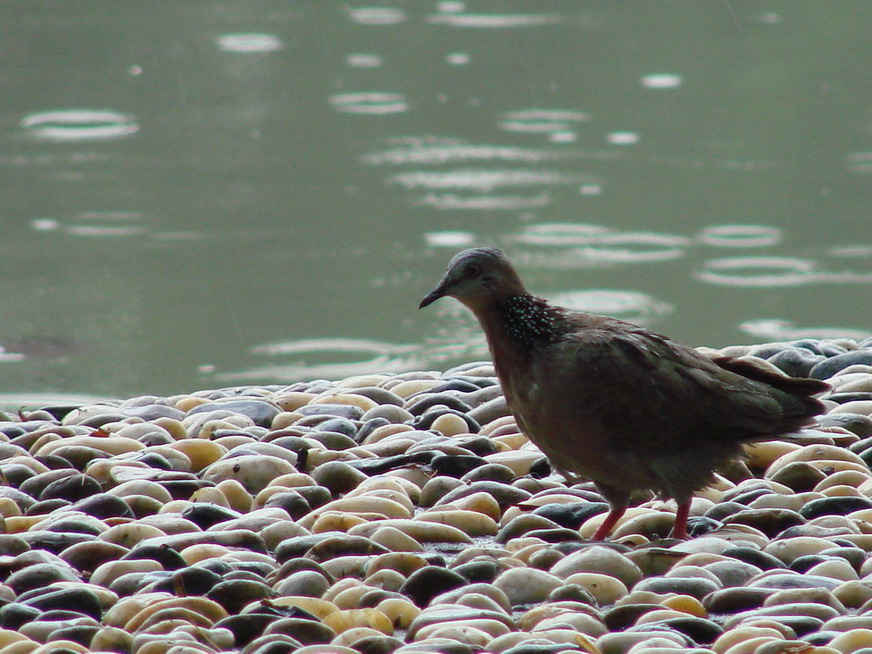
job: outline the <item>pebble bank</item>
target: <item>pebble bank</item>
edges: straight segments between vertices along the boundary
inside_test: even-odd
[[[0,654],[98,652],[195,654],[204,652],[381,654],[490,652],[496,654],[715,652],[719,654],[872,653],[872,342],[841,339],[728,347],[711,353],[755,357],[790,374],[827,379],[832,386],[819,424],[783,441],[748,446],[747,460],[727,468],[693,501],[689,541],[668,540],[675,506],[641,495],[605,544],[589,540],[608,508],[591,484],[568,486],[521,433],[509,413],[491,364],[479,361],[444,372],[363,375],[341,380],[201,391],[169,397],[148,396],[85,406],[50,406],[0,414]]]

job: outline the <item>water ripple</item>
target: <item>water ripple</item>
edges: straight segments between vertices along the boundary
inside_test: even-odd
[[[293,361],[285,363],[277,362],[237,372],[219,373],[212,375],[218,381],[234,383],[265,379],[287,382],[315,378],[337,379],[378,370],[382,372],[401,372],[418,368],[422,363],[419,355],[420,347],[416,345],[396,345],[373,340],[348,338],[313,338],[259,345],[250,349],[250,353],[271,358],[294,357]],[[323,361],[326,357],[335,361]]]
[[[591,116],[582,112],[567,110],[541,109],[529,109],[507,112],[501,116],[498,125],[501,130],[510,132],[534,134],[539,133],[547,133],[564,134],[571,133],[577,123],[589,121]]]
[[[597,290],[579,290],[545,295],[546,298],[559,305],[568,307],[575,310],[611,316],[637,324],[647,326],[657,319],[674,311],[674,306],[669,303],[660,301],[645,293],[623,290],[595,289]]]
[[[512,211],[545,207],[551,202],[551,196],[546,192],[529,196],[515,195],[467,195],[428,193],[415,203],[422,206],[428,206],[441,210],[472,210],[489,211],[493,210]]]
[[[378,25],[392,25],[401,23],[406,21],[407,17],[405,12],[400,9],[392,7],[359,7],[350,9],[348,11],[349,16],[352,21],[359,24]]]
[[[348,113],[378,115],[401,113],[409,110],[405,95],[401,93],[375,92],[356,92],[350,93],[337,94],[330,97],[329,102],[338,111]]]
[[[727,224],[707,227],[700,231],[696,238],[701,243],[712,246],[729,248],[752,247],[763,247],[775,245],[782,241],[782,231],[775,227],[760,225]]]
[[[596,265],[604,263],[635,263],[668,260],[683,256],[690,243],[689,239],[681,236],[651,232],[613,231],[600,225],[561,223],[530,225],[512,239],[527,246],[541,246],[563,250],[564,256],[553,258],[551,264],[559,267]],[[542,259],[546,265],[555,252],[550,250]]]
[[[496,29],[530,27],[535,27],[563,23],[564,17],[558,14],[473,14],[447,13],[445,14],[434,14],[427,17],[427,23],[464,28],[481,28]]]
[[[694,277],[702,281],[725,286],[756,287],[766,288],[796,286],[814,283],[856,284],[872,284],[872,273],[857,273],[852,271],[832,272],[820,270],[816,261],[788,257],[729,257],[709,260],[703,264],[703,269],[694,273]]]
[[[139,131],[139,126],[133,116],[109,110],[81,109],[69,109],[33,113],[21,120],[22,127],[35,137],[51,140],[64,141],[94,139],[108,139],[129,136]]]
[[[430,164],[442,164],[463,161],[502,161],[528,163],[539,163],[545,161],[565,160],[569,157],[566,153],[550,152],[546,150],[520,147],[473,144],[450,140],[432,140],[418,139],[417,142],[405,144],[395,148],[368,154],[363,157],[364,162],[375,165]]]
[[[410,189],[461,189],[488,192],[507,187],[552,186],[578,184],[587,179],[585,176],[553,170],[516,169],[494,170],[468,169],[458,169],[444,172],[417,171],[394,175],[388,180]]]

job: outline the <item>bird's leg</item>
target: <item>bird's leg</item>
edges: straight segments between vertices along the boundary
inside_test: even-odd
[[[678,503],[675,521],[671,536],[673,538],[684,540],[688,539],[687,528],[687,521],[689,514],[691,502],[690,498],[676,502]]]
[[[592,540],[597,541],[604,540],[610,533],[620,518],[622,517],[626,510],[626,506],[620,506],[616,507],[613,507],[605,519],[593,535]]]

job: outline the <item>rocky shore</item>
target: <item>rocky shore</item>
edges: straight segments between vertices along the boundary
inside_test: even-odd
[[[201,652],[382,654],[491,652],[496,654],[716,652],[720,654],[871,653],[872,642],[872,343],[844,339],[727,347],[718,353],[757,357],[786,372],[825,379],[833,386],[818,425],[783,441],[750,446],[747,460],[722,471],[713,486],[698,492],[692,507],[691,540],[667,540],[675,506],[643,496],[618,525],[610,543],[589,542],[607,507],[591,484],[568,486],[519,431],[507,409],[491,365],[481,361],[443,372],[362,375],[342,380],[201,391],[169,397],[148,396],[89,406],[28,407],[17,415],[0,412],[0,654],[98,652],[195,654]]]

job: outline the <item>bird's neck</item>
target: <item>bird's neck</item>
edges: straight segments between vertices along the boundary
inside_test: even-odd
[[[487,320],[482,322],[492,347],[496,349],[518,349],[526,351],[554,342],[560,336],[564,321],[564,317],[560,309],[549,305],[545,300],[526,293],[503,298],[495,303],[490,312]]]

